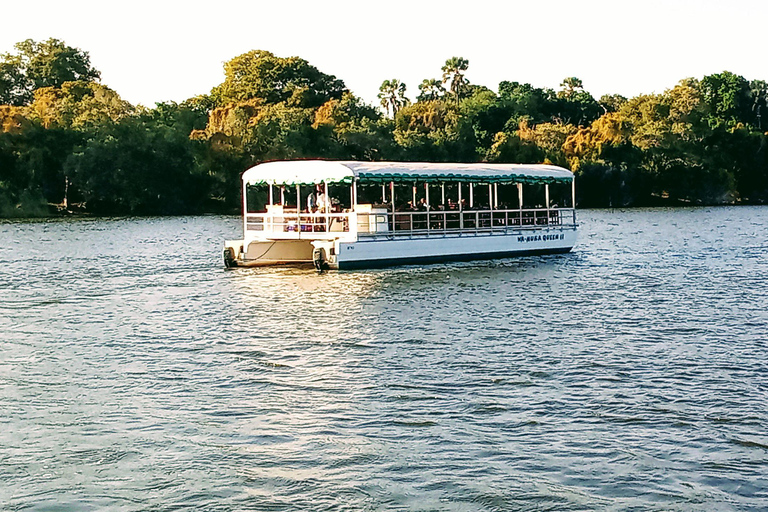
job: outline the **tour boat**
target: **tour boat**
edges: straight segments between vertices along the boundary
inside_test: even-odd
[[[322,270],[377,267],[569,252],[577,239],[574,178],[570,171],[553,165],[427,163],[299,160],[267,162],[254,166],[243,173],[243,240],[225,241],[224,260],[227,267],[309,263]]]

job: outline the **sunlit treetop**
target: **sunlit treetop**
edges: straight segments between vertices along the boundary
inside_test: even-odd
[[[60,87],[66,82],[80,81],[95,82],[99,80],[101,74],[91,66],[89,54],[79,49],[67,46],[63,41],[52,38],[41,43],[28,39],[15,45],[16,53],[6,53],[0,56],[0,104],[26,105],[32,102],[35,90],[45,87]]]
[[[345,84],[334,76],[323,73],[303,59],[298,57],[282,58],[263,50],[254,50],[238,56],[225,63],[225,81],[213,89],[211,95],[218,107],[255,99],[262,99],[266,104],[285,103],[290,107],[316,108],[322,105],[330,99],[340,99],[343,93],[347,91]]]

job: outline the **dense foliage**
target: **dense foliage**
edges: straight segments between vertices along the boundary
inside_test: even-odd
[[[42,216],[57,211],[84,211],[96,214],[177,214],[239,211],[239,174],[249,166],[264,160],[304,158],[464,162],[548,162],[571,168],[577,175],[579,206],[764,203],[768,198],[768,136],[762,123],[768,85],[727,72],[683,81],[663,93],[626,98],[608,94],[596,100],[576,77],[566,77],[556,90],[503,80],[496,91],[468,82],[469,61],[458,56],[446,60],[439,78],[424,78],[414,104],[406,96],[406,85],[396,78],[382,81],[379,109],[354,96],[341,81],[297,57],[282,58],[265,51],[250,51],[225,63],[225,80],[208,94],[179,103],[161,103],[150,109],[125,103],[116,92],[101,84],[87,53],[52,39],[41,43],[30,40],[15,45],[16,52],[0,55],[0,216]]]

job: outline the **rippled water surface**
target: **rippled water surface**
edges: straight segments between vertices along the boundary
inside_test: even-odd
[[[219,255],[224,238],[238,238],[241,221],[233,217],[45,221],[0,223],[0,510],[430,510],[471,511],[527,510],[766,510],[768,501],[768,206],[707,209],[582,211],[580,244],[568,255],[325,274],[306,268],[224,270]]]

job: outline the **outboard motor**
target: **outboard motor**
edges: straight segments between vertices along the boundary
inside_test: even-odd
[[[321,247],[315,247],[313,251],[313,262],[316,269],[320,272],[328,270],[330,266],[328,262],[327,255],[325,248]]]
[[[232,268],[237,266],[236,261],[234,250],[232,247],[226,247],[223,252],[223,256],[224,262],[226,268]]]

